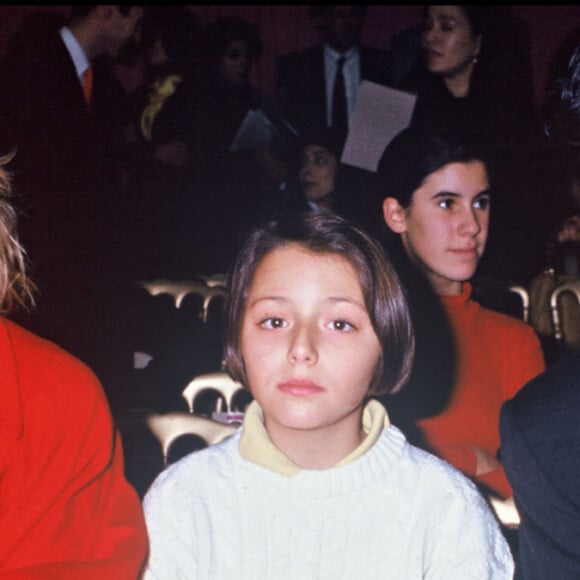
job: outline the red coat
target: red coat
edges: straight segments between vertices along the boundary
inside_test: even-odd
[[[85,365],[55,345],[32,334],[12,323],[0,318],[0,365],[1,373],[0,402],[0,579],[16,578],[103,579],[135,579],[145,558],[147,546],[146,530],[138,496],[124,477],[123,453],[119,436],[114,429],[108,404],[99,381]]]

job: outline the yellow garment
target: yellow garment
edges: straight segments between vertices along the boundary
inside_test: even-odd
[[[165,102],[176,90],[183,80],[181,76],[176,74],[172,74],[162,79],[158,79],[152,84],[149,96],[149,103],[142,112],[140,125],[143,137],[148,141],[152,141],[152,128],[156,116],[162,108]]]
[[[256,401],[253,401],[246,410],[239,446],[240,453],[245,459],[282,475],[290,477],[299,473],[303,469],[294,463],[272,443],[264,426],[264,420],[263,411]],[[376,400],[370,399],[364,407],[362,419],[362,427],[367,436],[360,445],[338,463],[337,467],[349,464],[365,453],[378,439],[383,429],[391,425],[385,408]]]

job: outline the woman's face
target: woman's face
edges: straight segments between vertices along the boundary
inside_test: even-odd
[[[221,79],[226,83],[232,85],[242,85],[248,82],[251,64],[247,43],[242,40],[235,40],[230,42],[224,54],[218,59],[218,73]]]
[[[409,208],[402,208],[394,198],[386,198],[383,203],[385,221],[393,231],[400,234],[408,256],[425,274],[439,295],[456,295],[461,293],[463,283],[472,277],[483,254],[488,234],[489,218],[489,183],[485,166],[480,160],[466,163],[449,163],[427,177],[419,189],[414,192]]]
[[[427,67],[430,72],[444,77],[451,78],[459,74],[469,71],[473,65],[474,58],[480,53],[481,35],[474,35],[470,24],[464,11],[458,6],[433,5],[428,7],[423,36],[423,47]]]
[[[335,155],[323,146],[313,145],[307,145],[302,152],[301,163],[299,173],[299,181],[305,196],[310,201],[316,201],[333,192],[335,188],[335,181],[338,168],[338,161]]]

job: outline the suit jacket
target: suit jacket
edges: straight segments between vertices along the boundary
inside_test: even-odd
[[[580,578],[580,464],[578,453],[580,442],[580,351],[562,359],[526,385],[513,399],[505,403],[500,416],[501,451],[504,468],[514,491],[514,496],[521,518],[519,533],[519,559],[516,578],[530,580],[552,578],[560,580],[571,580]]]
[[[33,278],[39,287],[38,306],[29,317],[18,320],[35,333],[56,342],[89,364],[108,387],[99,359],[107,366],[118,356],[110,351],[121,347],[122,340],[111,340],[112,333],[117,334],[117,296],[122,295],[115,277],[121,276],[121,221],[120,168],[125,95],[119,83],[106,71],[104,63],[94,64],[92,105],[88,109],[74,64],[59,34],[63,22],[53,15],[38,14],[17,33],[8,54],[0,64],[0,120],[4,126],[0,133],[9,134],[17,146],[17,153],[10,167],[14,175],[15,199],[21,210],[20,236],[31,260]]]
[[[88,236],[106,227],[100,218],[109,219],[104,210],[110,209],[110,202],[118,199],[116,192],[119,186],[123,119],[125,112],[124,93],[118,82],[99,65],[94,65],[94,84],[91,108],[87,108],[73,62],[59,34],[62,21],[53,15],[40,14],[24,24],[12,43],[12,49],[0,65],[2,80],[0,88],[0,119],[18,148],[14,162],[15,188],[20,194],[25,217],[21,225],[21,232],[33,260],[47,243],[64,251],[70,251],[70,243],[80,244],[87,251]],[[68,256],[76,262],[78,256]]]
[[[282,57],[278,62],[277,89],[280,108],[290,123],[300,132],[317,125],[322,126],[326,124],[326,102],[324,68],[324,46],[322,45],[291,53]],[[359,45],[361,69],[361,79],[383,84],[387,84],[386,52],[363,45]]]

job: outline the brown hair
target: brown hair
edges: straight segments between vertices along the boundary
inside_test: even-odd
[[[382,345],[382,357],[369,388],[369,396],[398,392],[407,381],[413,361],[415,340],[410,315],[402,286],[392,265],[386,256],[382,247],[362,230],[337,215],[325,212],[320,214],[308,213],[296,214],[271,222],[256,230],[249,236],[238,255],[229,278],[229,296],[227,306],[227,322],[224,357],[226,369],[234,379],[248,387],[247,379],[240,344],[240,337],[247,299],[257,267],[264,257],[275,249],[292,242],[298,243],[313,252],[339,255],[347,259],[353,266],[358,274],[367,310],[375,331]]]

